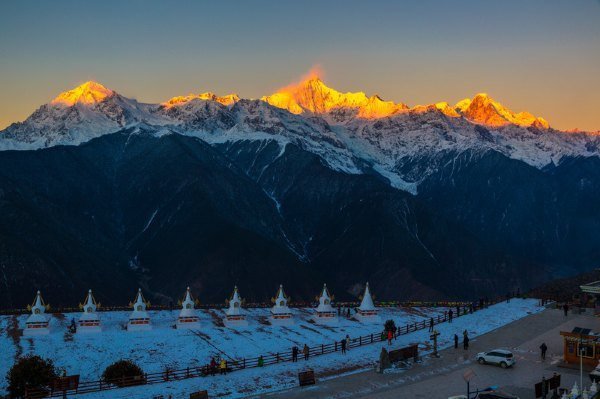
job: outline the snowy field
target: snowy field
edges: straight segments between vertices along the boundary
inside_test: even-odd
[[[249,323],[247,327],[232,329],[223,327],[221,320],[225,313],[220,310],[199,310],[202,326],[198,334],[173,328],[179,311],[149,311],[154,327],[152,331],[140,332],[126,332],[123,326],[128,319],[129,312],[100,312],[104,330],[101,334],[71,335],[67,328],[72,317],[78,318],[78,314],[54,314],[51,321],[51,332],[48,336],[22,337],[19,330],[23,328],[27,316],[0,316],[0,352],[2,357],[0,365],[0,393],[6,389],[5,375],[16,357],[30,353],[52,359],[57,367],[66,369],[67,374],[80,374],[82,380],[97,380],[106,366],[121,358],[135,360],[147,373],[204,365],[223,351],[230,358],[240,359],[279,352],[289,352],[292,346],[328,344],[340,340],[348,334],[352,337],[381,332],[383,320],[393,319],[398,327],[438,315],[444,309],[421,308],[417,309],[381,309],[382,324],[366,325],[342,317],[338,326],[322,327],[309,320],[313,313],[311,309],[292,309],[297,324],[290,326],[273,326],[265,324],[269,309],[250,309],[246,311]],[[339,375],[371,368],[378,357],[382,344],[377,343],[350,350],[346,355],[334,353],[292,363],[286,363],[239,371],[223,376],[196,378],[167,383],[87,394],[85,398],[149,398],[162,395],[166,398],[171,395],[175,398],[188,398],[190,392],[206,389],[212,395],[234,398],[254,395],[297,385],[297,372],[312,367],[318,378],[333,378]],[[435,328],[440,332],[439,343],[441,348],[451,345],[454,332],[460,335],[466,329],[472,338],[541,310],[536,300],[513,299],[510,303],[504,303],[455,319],[452,324],[444,323]],[[419,342],[423,351],[429,350],[429,333],[426,329],[401,336],[393,342],[392,348],[398,348]]]

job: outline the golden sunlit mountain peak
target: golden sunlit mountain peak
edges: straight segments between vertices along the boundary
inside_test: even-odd
[[[377,95],[369,97],[363,92],[352,92],[342,93],[325,85],[321,79],[319,73],[311,73],[299,82],[289,85],[280,89],[275,93],[269,96],[262,97],[262,100],[274,106],[285,109],[295,114],[307,112],[323,114],[336,110],[347,109],[354,111],[359,118],[372,119],[388,116],[407,108],[405,104],[399,104],[389,101],[384,101]]]
[[[475,122],[495,127],[501,127],[509,124],[513,124],[526,127],[531,126],[542,128],[549,128],[548,122],[542,118],[538,118],[528,112],[515,113],[495,100],[486,93],[478,93],[471,99],[465,99],[460,101],[455,105],[454,110],[468,119]]]
[[[227,106],[235,103],[241,99],[237,94],[229,94],[225,96],[218,96],[211,92],[205,92],[198,94],[190,94],[186,96],[180,96],[174,97],[163,103],[161,105],[166,108],[170,108],[176,106],[184,104],[196,99],[210,101],[215,101],[222,104]]]
[[[115,92],[94,81],[88,81],[71,90],[63,92],[53,99],[50,104],[55,105],[60,105],[71,106],[77,103],[85,104],[87,105],[94,104],[103,100]]]

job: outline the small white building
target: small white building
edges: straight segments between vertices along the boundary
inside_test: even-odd
[[[228,301],[228,308],[226,311],[226,316],[223,320],[224,324],[228,327],[236,327],[247,326],[248,324],[246,317],[241,311],[242,299],[239,294],[237,286],[235,286],[232,296]]]
[[[269,319],[272,325],[290,325],[294,324],[294,319],[293,319],[291,311],[287,305],[289,299],[285,295],[282,284],[280,286],[277,293],[275,298],[273,299],[274,305],[271,310],[271,315]]]
[[[96,302],[91,289],[90,289],[84,303],[78,306],[84,311],[78,321],[77,329],[77,333],[91,333],[102,332],[101,323],[96,311],[99,306]]]
[[[377,323],[381,322],[381,318],[378,314],[378,311],[374,305],[372,297],[369,288],[369,284],[367,281],[365,289],[365,292],[362,299],[361,305],[359,306],[357,314],[355,314],[354,318],[363,323]]]
[[[315,314],[312,319],[317,323],[328,324],[338,324],[338,317],[334,308],[332,307],[331,302],[333,299],[328,290],[326,284],[324,284],[322,292],[319,298],[319,304],[315,310]]]
[[[135,302],[129,305],[132,306],[133,310],[129,317],[127,325],[127,331],[140,331],[151,330],[152,326],[150,318],[146,310],[148,303],[144,299],[141,289],[139,287],[136,297],[134,301]]]
[[[176,324],[176,329],[195,329],[200,328],[199,318],[196,312],[195,307],[195,302],[192,297],[189,286],[187,288],[184,299],[181,303],[182,308],[178,317]]]
[[[33,303],[26,308],[31,311],[31,315],[26,319],[26,326],[22,334],[26,336],[45,335],[49,334],[49,316],[44,313],[48,307],[44,302],[39,289]]]

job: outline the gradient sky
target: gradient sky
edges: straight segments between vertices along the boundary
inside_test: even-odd
[[[23,119],[61,92],[88,80],[95,80],[125,95],[146,102],[162,102],[175,95],[211,91],[221,94],[236,92],[241,96],[255,98],[271,93],[302,75],[314,64],[321,64],[326,84],[341,91],[362,91],[412,105],[446,101],[451,103],[484,91],[514,111],[527,110],[548,120],[552,126],[563,129],[578,128],[588,130],[600,130],[600,0],[546,1],[367,1],[191,1],[33,1],[21,0],[0,2],[0,128]]]

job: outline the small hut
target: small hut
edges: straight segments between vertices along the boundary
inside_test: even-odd
[[[271,315],[269,319],[272,325],[287,325],[294,324],[291,311],[287,305],[289,298],[286,297],[282,285],[280,285],[276,297],[272,299],[274,305],[271,310]]]
[[[100,320],[96,312],[97,308],[101,305],[97,303],[92,293],[92,290],[90,289],[84,302],[78,306],[84,311],[78,321],[77,333],[94,333],[102,331]]]
[[[31,315],[26,319],[26,326],[23,331],[23,335],[28,336],[41,335],[45,335],[49,334],[49,316],[44,313],[50,306],[45,305],[39,289],[32,305],[28,305],[27,309],[31,311]]]
[[[312,319],[317,323],[328,324],[338,324],[338,318],[336,312],[331,304],[333,297],[329,292],[325,283],[321,294],[318,298],[319,304],[315,310],[315,314]]]
[[[195,307],[195,302],[192,297],[189,286],[187,288],[184,299],[181,303],[182,308],[178,317],[176,324],[176,329],[195,329],[200,328],[199,318],[196,312]]]
[[[133,304],[129,303],[133,310],[129,317],[127,325],[127,331],[138,331],[151,330],[152,326],[151,321],[146,309],[149,304],[144,298],[142,293],[141,288],[139,288],[135,299]]]
[[[369,283],[367,281],[364,294],[362,298],[361,305],[359,306],[357,314],[355,314],[354,318],[363,323],[377,323],[381,322],[381,318],[378,314],[378,311],[374,305],[372,297],[370,291],[369,287]]]
[[[226,311],[226,316],[223,320],[224,324],[228,327],[234,327],[247,326],[248,324],[245,315],[241,311],[241,306],[243,301],[239,294],[237,286],[235,286],[232,296],[226,303],[228,305],[228,309]]]

